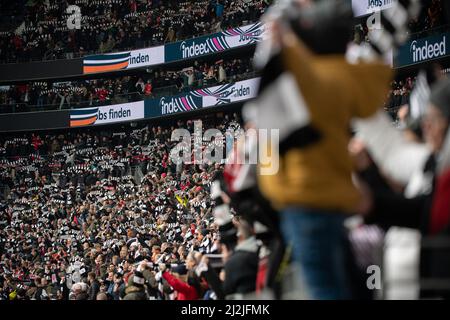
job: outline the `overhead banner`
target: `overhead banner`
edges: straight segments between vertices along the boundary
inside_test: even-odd
[[[226,31],[178,42],[165,45],[165,63],[179,60],[193,58],[226,50],[242,46],[254,44],[262,40],[264,33],[264,25],[261,23],[256,23],[244,27],[232,28]]]
[[[378,11],[384,10],[389,8],[393,6],[397,1],[398,0],[352,0],[352,4],[354,16],[357,17],[368,15]]]
[[[184,94],[176,96],[157,98],[159,99],[147,99],[145,102],[145,118],[152,118],[198,110],[204,108],[218,106],[243,101],[256,97],[260,79],[260,77],[229,84],[202,89],[194,90]]]
[[[165,61],[164,46],[159,46],[150,48],[136,50],[125,52],[104,54],[88,56],[83,59],[83,74],[114,71],[130,69],[154,65],[163,64]]]
[[[70,127],[77,127],[93,125],[109,124],[114,123],[135,120],[139,120],[145,118],[144,101],[139,101],[130,103],[99,107],[91,108],[76,109],[70,110]]]
[[[394,60],[394,67],[398,68],[421,63],[442,58],[449,55],[450,37],[450,32],[445,32],[447,33],[436,34],[419,39],[411,40],[401,47],[400,47]]]

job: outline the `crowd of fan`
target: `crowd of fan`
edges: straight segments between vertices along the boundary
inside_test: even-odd
[[[411,101],[410,100],[411,94],[417,83],[418,76],[414,75],[397,79],[391,82],[391,89],[385,102],[384,109],[393,115],[394,119],[396,118],[396,115],[400,108],[409,105]],[[429,65],[424,74],[427,78],[431,78],[435,77],[438,78],[443,75],[447,75],[449,71],[448,69],[444,69],[438,64],[434,63]]]
[[[441,27],[449,23],[448,22],[444,10],[445,1],[437,0],[424,0],[422,3],[424,8],[421,12],[420,16],[416,19],[410,21],[409,26],[410,33],[421,33]],[[368,36],[367,16],[362,22],[355,27],[355,40],[358,44],[364,41],[369,41]]]
[[[425,31],[437,28],[447,23],[446,18],[444,12],[444,1],[438,0],[427,0],[422,2],[424,7],[421,15],[414,21],[410,22],[410,29],[412,33]]]
[[[397,109],[402,106],[408,104],[410,95],[414,87],[415,81],[415,77],[408,77],[404,80],[396,80],[392,81],[391,86],[391,90],[385,104],[385,109],[389,110],[392,109]]]
[[[18,7],[25,8],[25,13],[18,16],[12,24],[19,28],[0,32],[0,62],[8,62],[70,58],[91,53],[120,51],[158,45],[179,40],[220,31],[232,27],[238,27],[258,20],[272,1],[268,0],[214,0],[192,1],[154,0],[116,0],[102,1],[71,0],[54,3],[56,1],[35,1],[24,7],[20,1],[1,5],[0,10],[6,12]],[[80,6],[82,18],[80,29],[68,29],[69,15],[66,11],[70,5]]]
[[[177,127],[187,128],[193,133],[193,121],[180,121],[164,128],[148,126],[116,132],[108,131],[73,131],[62,134],[29,134],[2,138],[0,151],[1,183],[10,189],[10,198],[1,200],[0,215],[0,299],[76,299],[109,300],[130,299],[214,299],[219,295],[239,292],[249,281],[235,281],[238,276],[234,272],[229,274],[216,273],[215,269],[223,266],[222,258],[229,259],[232,253],[226,251],[219,242],[218,228],[211,213],[213,202],[210,197],[210,183],[223,169],[221,163],[194,165],[173,163],[168,154],[176,142],[170,142],[170,131]],[[222,131],[239,128],[239,120],[236,114],[203,118],[203,129],[214,126]],[[210,290],[215,281],[221,289]],[[254,291],[256,280],[249,284]]]
[[[36,111],[48,109],[79,108],[123,103],[140,100],[149,97],[157,97],[166,95],[174,95],[191,90],[237,81],[253,76],[252,58],[244,59],[219,60],[214,62],[196,61],[191,67],[175,70],[164,68],[154,70],[150,73],[143,71],[140,75],[126,76],[108,79],[82,80],[49,84],[45,82],[34,82],[29,84],[6,86],[0,89],[0,112],[17,112]]]

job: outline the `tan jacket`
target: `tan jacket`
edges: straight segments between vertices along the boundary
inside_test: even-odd
[[[363,63],[352,65],[348,63],[343,55],[315,56],[299,40],[293,39],[282,49],[282,59],[287,69],[291,70],[300,88],[310,112],[311,125],[319,131],[322,137],[320,141],[303,149],[290,149],[280,161],[278,174],[259,177],[259,185],[264,195],[279,209],[291,206],[301,206],[320,209],[352,212],[359,200],[359,195],[351,180],[352,164],[347,149],[350,136],[350,120],[355,117],[368,117],[375,113],[382,105],[388,91],[392,73],[389,67],[380,63]]]

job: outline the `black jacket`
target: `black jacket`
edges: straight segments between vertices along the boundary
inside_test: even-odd
[[[239,244],[236,248],[234,252],[224,266],[225,272],[225,280],[223,286],[224,296],[237,293],[240,294],[250,293],[256,290],[256,280],[257,276],[259,259],[258,255],[259,249],[252,243],[257,241],[253,238],[245,240],[249,246],[245,244]]]
[[[96,297],[100,289],[100,285],[98,281],[96,280],[94,280],[91,284],[89,288],[88,295],[88,300],[96,300]]]

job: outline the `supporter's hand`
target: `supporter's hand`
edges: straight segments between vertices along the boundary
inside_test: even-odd
[[[402,105],[398,110],[397,115],[400,121],[404,123],[406,122],[407,117],[409,113],[409,109],[408,105]]]
[[[208,271],[208,259],[205,260],[204,257],[203,257],[200,263],[195,268],[195,273],[196,273],[198,277],[200,277],[202,273]]]
[[[148,265],[148,261],[146,259],[142,261],[141,262],[139,265],[139,271],[146,269]]]
[[[166,264],[162,263],[160,263],[159,266],[159,268],[161,272],[165,272],[167,268]]]
[[[366,149],[366,147],[363,141],[357,138],[352,138],[348,146],[348,149],[351,157],[356,167],[357,171],[363,171],[367,169],[372,163],[372,162],[368,153]]]
[[[219,274],[219,279],[223,282],[225,281],[226,273],[225,275],[225,270],[223,269]]]
[[[201,259],[201,263],[203,263],[207,265],[208,265],[209,261],[209,260],[208,256],[204,255],[203,255]]]

